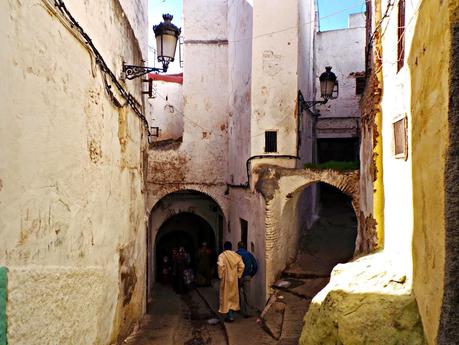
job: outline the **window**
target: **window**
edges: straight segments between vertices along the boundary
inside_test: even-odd
[[[245,243],[247,246],[248,236],[248,222],[245,220],[241,218],[240,218],[241,236],[241,241]]]
[[[275,131],[266,131],[265,134],[265,152],[277,152],[277,132]]]
[[[393,123],[394,143],[394,154],[395,158],[401,158],[406,160],[408,155],[407,134],[407,120],[406,116],[398,120]]]
[[[362,95],[364,91],[366,83],[366,81],[365,77],[356,77],[356,95]]]
[[[398,5],[398,33],[397,37],[398,41],[397,46],[397,73],[402,68],[404,64],[405,54],[405,0],[399,0]]]

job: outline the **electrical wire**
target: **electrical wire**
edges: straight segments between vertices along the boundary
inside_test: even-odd
[[[122,86],[113,72],[108,66],[103,57],[95,46],[90,37],[84,30],[67,8],[63,0],[54,0],[54,6],[52,6],[48,0],[42,0],[45,4],[59,20],[71,33],[75,37],[83,44],[90,53],[91,59],[99,68],[103,75],[104,86],[108,96],[114,105],[119,108],[123,107],[127,105],[132,109],[142,122],[149,137],[152,135],[147,119],[140,109],[140,105],[133,95]],[[114,95],[113,91],[108,79],[109,79],[119,93],[121,97],[125,99],[125,104],[121,104]],[[94,69],[92,69],[93,73],[95,77]],[[59,12],[54,9],[57,8]]]

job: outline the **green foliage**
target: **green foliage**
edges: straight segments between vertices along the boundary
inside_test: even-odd
[[[312,169],[330,169],[334,170],[343,171],[355,170],[359,169],[359,161],[348,161],[350,162],[342,161],[328,161],[328,162],[317,164],[310,163],[306,163],[303,168]]]

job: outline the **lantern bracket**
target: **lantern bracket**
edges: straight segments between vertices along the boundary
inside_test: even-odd
[[[301,109],[308,109],[308,110],[314,106],[320,104],[325,104],[327,103],[329,99],[327,98],[322,99],[324,100],[316,100],[306,101],[303,96],[301,90],[299,90],[298,93],[298,99]]]
[[[131,80],[142,76],[149,73],[154,72],[158,73],[161,72],[166,72],[168,68],[160,68],[144,66],[132,65],[127,64],[123,62],[122,70],[121,79],[126,79]]]

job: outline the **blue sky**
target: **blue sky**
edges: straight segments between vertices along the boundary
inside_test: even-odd
[[[320,25],[320,30],[323,31],[346,28],[348,24],[348,15],[352,13],[357,13],[365,11],[365,0],[318,0],[319,9]]]
[[[178,27],[182,27],[182,4],[183,0],[149,0],[148,14],[149,24],[149,47],[150,45],[149,54],[149,66],[155,66],[160,67],[157,62],[154,61],[154,57],[152,49],[155,47],[155,41],[154,34],[152,29],[153,25],[156,25],[163,21],[162,14],[169,13],[173,15],[174,17],[172,22]],[[173,73],[179,72],[181,71],[178,65],[179,54],[178,53],[178,49],[177,47],[176,57],[176,61],[170,65],[168,72]]]

